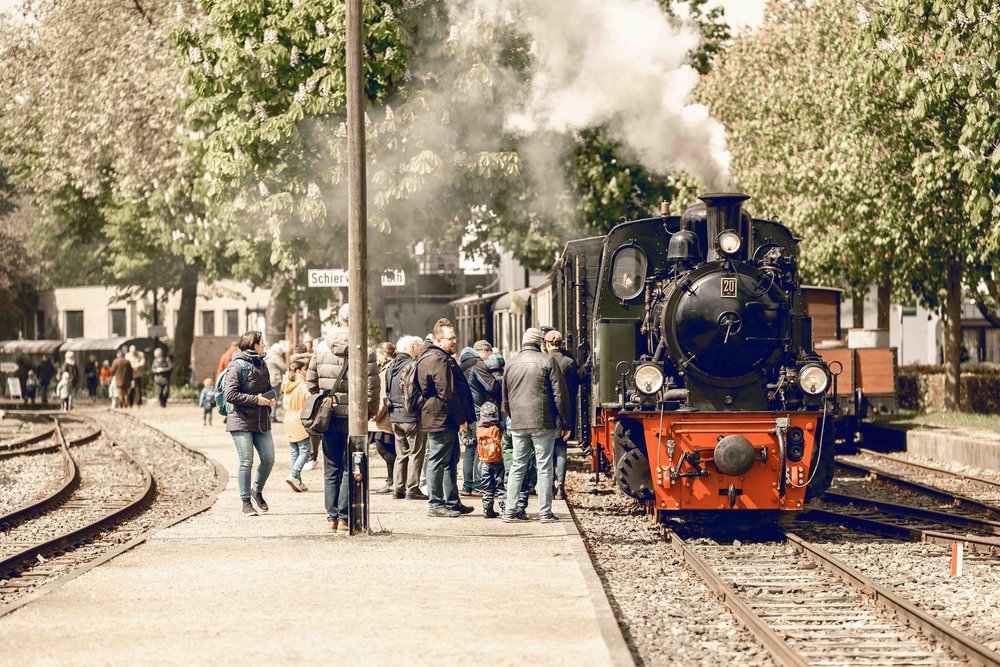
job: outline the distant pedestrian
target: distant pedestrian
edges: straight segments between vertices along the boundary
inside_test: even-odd
[[[335,402],[334,415],[323,437],[324,475],[324,499],[329,527],[345,535],[349,530],[348,505],[349,501],[348,474],[348,399],[361,397],[348,397],[348,353],[349,349],[348,322],[348,304],[343,304],[338,311],[336,326],[318,346],[307,370],[306,382],[311,393],[326,393],[333,397]],[[378,392],[378,375],[374,351],[369,349],[367,360],[367,377],[365,402],[369,415],[376,411]]]
[[[316,468],[319,451],[322,449],[322,435],[318,435],[309,433],[309,453],[305,464],[302,470],[311,470]],[[296,344],[292,349],[289,361],[290,364],[297,360],[302,361],[307,368],[310,361],[313,355],[312,342],[308,341],[309,342]]]
[[[228,366],[233,356],[238,350],[238,341],[233,341],[229,347],[224,352],[221,356],[220,359],[215,376],[216,377],[224,371]]]
[[[161,348],[154,348],[154,358],[151,368],[153,375],[154,383],[158,390],[158,397],[160,406],[165,408],[169,397],[171,377],[174,367],[170,359],[166,356]]]
[[[212,378],[204,378],[203,383],[203,387],[199,399],[199,407],[201,407],[203,414],[203,425],[212,426],[213,414],[216,409],[214,384]]]
[[[471,394],[466,380],[453,356],[456,346],[455,330],[448,320],[441,319],[436,323],[433,331],[434,341],[424,346],[416,367],[416,383],[423,399],[419,426],[427,433],[429,517],[456,517],[474,510],[460,503],[457,486],[458,438],[464,435],[474,418]]]
[[[71,376],[68,371],[63,371],[61,378],[57,386],[56,392],[58,397],[60,398],[62,411],[69,411],[72,407],[71,399],[72,397],[72,385]]]
[[[477,421],[478,425],[476,433],[478,454],[483,493],[482,503],[485,518],[494,518],[498,516],[494,506],[495,499],[499,499],[500,509],[504,512],[505,502],[505,471],[502,452],[502,434],[498,408],[493,402],[487,401],[481,406]]]
[[[145,371],[145,357],[143,352],[137,349],[135,345],[131,345],[125,359],[132,365],[132,386],[128,396],[128,401],[129,407],[137,406],[142,406],[143,396],[143,379]]]
[[[397,456],[393,428],[390,420],[387,395],[388,371],[396,356],[396,346],[389,342],[382,342],[376,348],[376,363],[378,367],[380,382],[378,403],[376,412],[368,424],[368,433],[369,443],[375,445],[377,452],[385,462],[387,469],[387,478],[385,484],[372,492],[378,494],[390,494],[394,492],[393,485],[394,466]]]
[[[576,422],[576,403],[577,391],[579,384],[577,363],[563,348],[564,340],[561,332],[553,329],[545,333],[545,343],[548,354],[554,357],[563,374],[569,399],[570,410],[569,423],[563,427],[571,432]],[[560,433],[554,444],[555,472],[555,498],[565,500],[565,484],[568,466],[567,441]]]
[[[95,355],[89,355],[88,359],[84,367],[84,376],[89,398],[95,401],[97,394],[97,389],[99,382],[99,366]]]
[[[285,348],[280,341],[274,344],[269,348],[265,357],[265,362],[269,376],[269,380],[276,396],[280,394],[283,379],[288,366],[285,353]],[[271,417],[272,421],[277,421],[277,403],[271,412]]]
[[[529,520],[526,510],[527,498],[521,489],[531,451],[535,453],[538,469],[539,521],[553,522],[558,520],[551,508],[553,489],[553,455],[554,443],[561,427],[564,440],[569,434],[570,414],[569,397],[562,372],[553,357],[541,352],[542,336],[538,328],[530,328],[523,334],[521,351],[505,366],[503,389],[503,403],[510,420],[514,448],[512,465],[507,480],[507,496],[503,521],[508,522]]]
[[[104,360],[99,371],[100,384],[104,392],[108,396],[110,396],[110,387],[112,384],[113,373],[111,369],[111,365],[108,360]]]
[[[383,374],[386,390],[389,418],[395,439],[396,453],[393,475],[393,489],[395,499],[428,500],[428,496],[420,491],[420,477],[424,468],[426,437],[420,429],[418,423],[420,408],[416,398],[415,373],[416,359],[419,355],[422,339],[415,336],[404,336],[396,343],[396,357]],[[415,405],[417,410],[411,410],[409,403]]]
[[[56,373],[56,370],[48,354],[43,354],[36,370],[39,381],[39,388],[42,403],[47,403],[50,384]]]
[[[248,331],[241,336],[237,350],[225,372],[225,400],[231,407],[226,418],[226,428],[233,440],[239,457],[237,479],[245,516],[257,516],[259,512],[266,513],[269,509],[262,493],[274,463],[274,450],[271,429],[270,410],[275,400],[264,396],[271,388],[263,357],[265,347],[261,331]],[[252,487],[251,476],[255,449],[260,459]],[[257,509],[251,503],[251,499],[256,503]]]
[[[38,389],[38,380],[34,370],[29,369],[24,383],[25,387],[23,397],[24,403],[34,405]]]
[[[70,404],[72,408],[72,399],[80,384],[81,373],[75,356],[75,352],[71,351],[65,352],[64,362],[62,368],[62,372],[70,374]]]
[[[112,408],[128,407],[128,394],[132,385],[133,377],[133,372],[131,364],[125,357],[124,351],[119,350],[116,354],[116,358],[111,367],[113,376],[114,394],[112,397]]]
[[[286,435],[289,441],[290,457],[290,474],[286,481],[296,493],[307,491],[306,485],[302,482],[301,473],[309,455],[309,434],[302,425],[300,414],[309,393],[305,380],[306,374],[306,362],[301,359],[296,359],[289,364],[285,378],[281,384],[282,400],[285,415],[283,421]]]

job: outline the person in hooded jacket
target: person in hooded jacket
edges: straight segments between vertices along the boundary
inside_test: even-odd
[[[579,384],[577,363],[564,349],[564,340],[561,332],[552,328],[545,335],[545,351],[554,358],[563,374],[569,399],[570,413],[567,428],[572,430],[576,420],[576,401]],[[565,483],[568,465],[567,442],[560,433],[557,437],[554,445],[555,475],[554,498],[566,500]]]
[[[477,340],[473,347],[463,349],[460,358],[461,367],[469,385],[474,407],[475,421],[469,425],[463,462],[463,495],[474,495],[482,493],[482,479],[476,439],[468,436],[475,436],[482,406],[488,402],[499,405],[501,401],[502,385],[492,373],[486,363],[493,351],[492,345],[487,340]]]
[[[420,478],[424,467],[426,436],[418,427],[419,409],[411,412],[404,402],[403,374],[409,366],[416,363],[415,359],[419,356],[422,339],[415,336],[403,336],[396,344],[397,355],[384,374],[389,418],[395,438],[397,456],[395,461],[393,480],[395,499],[425,500],[429,498],[420,491]]]
[[[226,417],[226,430],[230,433],[236,447],[239,459],[237,478],[245,516],[256,516],[259,512],[266,513],[269,508],[261,493],[274,464],[274,449],[271,429],[270,410],[276,400],[263,396],[272,389],[263,357],[264,347],[263,336],[260,331],[248,331],[241,336],[238,347],[225,371],[224,391],[226,402],[231,406]],[[253,456],[255,448],[260,459],[252,488],[250,481]],[[251,498],[257,504],[257,510],[251,503]]]
[[[324,501],[330,528],[343,534],[348,534],[349,486],[347,481],[349,451],[348,444],[349,426],[347,414],[348,400],[348,356],[349,352],[348,319],[348,304],[344,303],[338,312],[337,325],[316,348],[315,352],[309,363],[306,378],[307,387],[311,393],[327,392],[336,399],[336,406],[328,428],[323,437],[324,471]],[[374,351],[369,348],[367,362],[366,402],[369,416],[376,413],[379,394],[379,378]]]

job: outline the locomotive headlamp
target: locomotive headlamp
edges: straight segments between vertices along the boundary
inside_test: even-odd
[[[728,255],[732,255],[738,252],[741,246],[741,238],[735,231],[725,230],[717,238],[720,251]]]
[[[633,378],[636,388],[641,394],[650,395],[657,393],[662,388],[664,381],[664,376],[663,372],[659,366],[655,364],[646,364],[638,367],[635,372]]]
[[[798,377],[799,384],[802,390],[808,394],[813,395],[819,395],[826,391],[829,384],[829,376],[824,368],[815,364],[810,364],[803,367],[800,371]]]

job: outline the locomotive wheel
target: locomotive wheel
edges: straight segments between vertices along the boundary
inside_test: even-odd
[[[616,469],[616,478],[619,486],[626,495],[642,502],[655,499],[649,462],[644,452],[637,449],[632,449],[624,454],[619,460]]]

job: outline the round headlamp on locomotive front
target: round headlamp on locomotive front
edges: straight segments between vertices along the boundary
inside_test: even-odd
[[[664,382],[664,374],[662,368],[657,364],[643,364],[636,367],[633,377],[633,381],[638,392],[644,395],[649,396],[654,395],[662,389]]]
[[[798,376],[799,387],[807,394],[816,396],[824,393],[830,384],[830,379],[826,368],[818,364],[807,364],[800,369]]]
[[[738,253],[742,244],[742,240],[737,232],[730,230],[725,230],[718,235],[717,242],[720,251],[725,254],[731,256]]]

